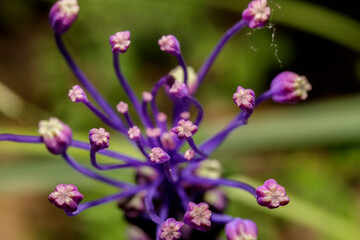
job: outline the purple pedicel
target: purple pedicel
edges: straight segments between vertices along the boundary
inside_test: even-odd
[[[60,154],[64,153],[72,141],[72,132],[69,126],[68,126],[55,117],[53,117],[48,120],[43,120],[39,122],[39,127],[38,132],[46,146],[49,151],[54,154]]]
[[[122,114],[126,114],[128,111],[128,104],[122,101],[120,101],[117,105],[116,107],[117,111],[121,113]]]
[[[50,24],[54,32],[58,34],[63,34],[70,28],[72,24],[76,19],[78,15],[79,11],[79,6],[77,0],[58,0],[52,7],[49,14],[49,18]]]
[[[252,221],[247,219],[236,218],[230,222],[226,224],[225,228],[225,232],[227,239],[228,240],[240,240],[238,239],[245,240],[257,240],[257,236],[258,232],[256,224]]]
[[[308,92],[313,88],[305,76],[300,76],[294,72],[286,71],[279,74],[272,80],[270,90],[272,97],[273,101],[280,103],[296,103],[303,100],[306,100],[308,96]]]
[[[190,138],[197,132],[198,128],[197,126],[193,124],[190,120],[186,120],[182,119],[178,121],[178,125],[170,130],[176,134],[179,139],[186,139]]]
[[[270,209],[278,208],[279,206],[283,206],[288,204],[289,202],[289,198],[286,193],[285,188],[278,184],[277,183],[274,179],[270,179],[266,181],[265,181],[264,185],[257,188],[256,189],[257,201],[259,205],[264,206]]]
[[[158,164],[163,163],[170,160],[170,156],[161,148],[160,147],[156,147],[152,149],[148,156],[153,163]]]
[[[169,218],[162,224],[159,230],[157,235],[158,235],[159,240],[171,240],[180,239],[181,235],[180,229],[183,227],[184,224],[185,223],[176,221],[174,218]]]
[[[110,134],[107,132],[106,132],[104,128],[100,128],[98,129],[94,128],[89,131],[89,139],[91,147],[96,151],[99,151],[105,148],[108,148],[109,146],[109,142]]]
[[[116,52],[121,53],[125,53],[129,47],[131,42],[130,40],[130,36],[131,36],[129,31],[121,31],[123,32],[118,32],[111,36],[110,35],[109,42],[111,46],[111,49],[114,54]]]
[[[78,191],[77,187],[71,184],[68,185],[64,184],[60,184],[56,186],[55,191],[50,194],[48,198],[49,201],[57,207],[69,212],[74,212],[78,209],[78,204],[84,199],[83,195]]]
[[[212,213],[209,209],[209,205],[208,204],[203,202],[198,204],[192,203],[194,202],[189,202],[187,211],[186,212],[184,216],[184,222],[194,228],[200,231],[208,231],[211,227],[211,219]]]
[[[166,35],[168,36],[162,36],[158,41],[159,46],[162,51],[169,53],[175,56],[181,55],[180,54],[180,45],[178,41],[175,36],[171,35]]]
[[[88,100],[85,91],[78,85],[76,85],[71,88],[73,89],[70,89],[68,95],[69,99],[73,102],[80,102],[84,103],[89,101]]]
[[[249,3],[248,8],[245,9],[242,14],[243,19],[245,20],[250,28],[259,28],[265,26],[269,18],[270,13],[270,9],[267,5],[267,0],[254,0]]]
[[[241,110],[251,114],[252,113],[255,106],[255,94],[253,90],[249,89],[245,89],[238,85],[237,90],[233,95],[233,99],[236,104]]]

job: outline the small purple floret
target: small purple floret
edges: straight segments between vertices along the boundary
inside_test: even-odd
[[[272,80],[270,90],[272,94],[272,98],[275,102],[282,103],[296,103],[303,100],[306,100],[308,96],[308,92],[313,88],[305,76],[300,76],[294,72],[286,71],[279,74]]]
[[[185,84],[181,82],[177,81],[176,80],[170,89],[169,92],[173,95],[178,98],[183,98],[189,95],[188,90]]]
[[[249,3],[248,8],[245,9],[242,14],[242,18],[246,21],[248,22],[248,26],[251,28],[256,28],[265,26],[269,18],[270,13],[270,9],[267,5],[267,0],[254,0]]]
[[[165,122],[167,119],[167,115],[165,113],[161,112],[159,112],[156,117],[159,122]]]
[[[163,163],[170,160],[170,157],[162,148],[158,147],[154,147],[156,148],[152,148],[152,149],[148,156],[153,163],[158,164]]]
[[[170,132],[166,132],[161,135],[160,139],[163,146],[166,150],[174,150],[176,146],[175,137],[177,136],[174,133],[169,131]]]
[[[113,53],[117,52],[121,53],[125,53],[129,47],[131,42],[130,39],[130,32],[128,31],[121,31],[123,32],[118,32],[111,36],[110,35],[109,42],[111,46],[111,49]]]
[[[151,138],[155,138],[160,136],[161,134],[161,129],[159,128],[146,128],[146,136],[150,137]]]
[[[211,219],[212,213],[209,209],[209,205],[208,204],[203,202],[198,204],[192,203],[194,202],[189,202],[187,211],[184,216],[184,222],[194,228],[201,231],[206,231],[210,229],[211,225]]]
[[[168,36],[163,36],[158,40],[158,44],[159,44],[161,50],[163,51],[171,54],[177,56],[180,54],[180,45],[178,41],[175,36],[171,35],[166,35]]]
[[[252,221],[247,219],[235,218],[234,220],[226,224],[225,229],[225,233],[227,237],[227,240],[257,240],[257,236],[258,232],[256,224]]]
[[[186,150],[183,157],[188,161],[191,161],[193,158],[195,153],[194,150],[190,149],[189,149],[187,150]]]
[[[39,122],[39,127],[38,132],[39,134],[42,138],[47,148],[51,153],[56,154],[60,154],[64,153],[72,141],[72,132],[69,126],[60,121],[59,119],[53,117],[48,120],[43,120]]]
[[[255,94],[253,90],[249,89],[245,89],[238,85],[237,90],[233,95],[233,99],[236,104],[241,110],[246,112],[248,113],[252,113],[255,105]]]
[[[82,103],[88,102],[87,96],[85,92],[79,85],[76,85],[71,88],[73,89],[70,89],[68,95],[69,99],[73,102],[84,102]]]
[[[198,128],[197,126],[193,124],[190,120],[186,120],[182,119],[178,121],[178,126],[171,129],[172,133],[173,132],[177,135],[179,139],[187,139],[191,137],[197,132]]]
[[[126,114],[128,111],[128,104],[122,101],[120,101],[117,105],[116,107],[117,111],[121,113],[122,114]]]
[[[148,102],[152,101],[153,99],[153,97],[151,93],[149,92],[144,91],[142,94],[143,101]]]
[[[49,18],[50,24],[54,32],[58,34],[63,34],[70,28],[72,24],[76,19],[78,15],[79,11],[79,6],[77,0],[58,0],[51,8],[49,15]]]
[[[50,194],[48,198],[49,201],[57,207],[66,210],[64,211],[72,212],[76,211],[78,207],[78,204],[83,200],[84,196],[78,191],[77,187],[71,184],[68,185],[64,184],[60,184],[56,186],[55,191]]]
[[[94,128],[90,130],[89,134],[89,138],[91,146],[95,151],[99,151],[105,148],[108,148],[109,146],[109,142],[110,134],[107,132],[106,132],[104,128],[100,128],[98,129]]]
[[[174,218],[169,218],[162,224],[158,232],[158,236],[159,240],[171,240],[180,239],[181,235],[180,229],[183,227],[184,224],[185,223],[176,221]]]
[[[287,205],[289,202],[289,198],[286,193],[285,188],[278,184],[277,183],[274,179],[270,179],[266,181],[265,181],[264,185],[257,188],[256,189],[257,201],[259,205],[267,207],[270,209],[277,208],[281,206]]]
[[[139,128],[136,126],[131,127],[128,131],[128,135],[130,139],[136,141],[140,141],[141,136],[141,132]]]

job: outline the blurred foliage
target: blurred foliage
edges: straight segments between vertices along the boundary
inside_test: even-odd
[[[256,185],[268,178],[275,178],[290,191],[291,202],[288,207],[271,211],[257,207],[253,200],[237,191],[229,191],[232,202],[229,206],[229,214],[254,219],[260,230],[260,239],[352,239],[359,234],[360,214],[360,137],[360,69],[358,53],[360,49],[360,30],[357,11],[349,4],[333,5],[326,1],[281,1],[269,1],[273,11],[271,28],[259,30],[246,30],[233,38],[219,56],[197,96],[204,103],[205,121],[196,138],[201,141],[224,126],[238,110],[229,98],[238,84],[260,92],[266,90],[272,77],[280,71],[288,69],[307,75],[313,85],[309,101],[298,106],[281,106],[268,103],[258,109],[249,121],[249,125],[233,133],[213,156],[223,162],[228,177],[240,175]],[[177,65],[175,59],[158,50],[157,39],[164,34],[173,34],[178,37],[187,63],[197,69],[227,28],[240,19],[240,14],[249,1],[225,0],[79,0],[81,8],[79,19],[64,37],[66,44],[76,60],[93,82],[113,105],[126,98],[116,80],[112,65],[108,36],[119,30],[131,30],[132,45],[127,53],[121,57],[123,71],[138,94],[150,89],[157,79]],[[102,123],[80,105],[71,103],[66,96],[68,90],[76,81],[57,51],[47,20],[47,13],[53,0],[13,1],[0,1],[0,112],[4,115],[0,120],[0,131],[36,135],[37,121],[55,115],[69,124],[74,130],[75,138],[86,141],[88,128],[97,127]],[[0,143],[0,191],[2,196],[39,195],[41,200],[58,182],[75,183],[86,193],[86,199],[95,199],[116,190],[81,176],[68,167],[59,157],[48,154],[44,146],[9,143]],[[73,239],[125,239],[126,224],[113,203],[91,209],[74,218],[67,219],[61,211],[55,211],[45,200],[39,205],[49,214],[36,218],[51,219],[56,227],[40,221],[21,239],[64,239],[63,228],[73,232]],[[138,154],[118,135],[112,133],[111,148],[132,155]],[[132,170],[110,171],[111,176],[132,181]],[[71,150],[83,165],[89,165],[87,151]],[[171,107],[161,95],[160,106],[165,112]],[[1,211],[12,215],[6,205]]]

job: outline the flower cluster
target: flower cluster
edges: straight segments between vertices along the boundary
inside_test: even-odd
[[[74,185],[59,184],[48,198],[51,203],[64,210],[67,215],[74,216],[89,208],[116,200],[120,208],[124,210],[126,219],[133,225],[141,228],[132,239],[158,239],[162,240],[187,239],[214,239],[224,226],[228,240],[243,239],[257,239],[257,227],[253,221],[224,214],[227,203],[226,195],[218,186],[225,186],[239,188],[254,196],[260,206],[264,206],[270,209],[285,205],[289,202],[285,189],[272,179],[267,180],[264,185],[255,188],[245,183],[222,178],[223,169],[218,161],[208,158],[233,130],[245,124],[257,106],[265,100],[270,99],[280,103],[294,103],[306,99],[311,86],[305,77],[292,72],[283,72],[276,76],[272,82],[270,89],[256,98],[253,90],[238,85],[232,99],[240,111],[225,128],[213,136],[199,144],[194,141],[193,136],[198,130],[203,118],[203,108],[194,96],[220,51],[230,38],[246,27],[254,28],[266,25],[270,12],[266,0],[253,0],[243,12],[242,19],[229,29],[221,39],[197,73],[192,68],[187,66],[181,52],[179,42],[174,35],[162,36],[158,41],[161,50],[175,57],[180,65],[158,80],[150,91],[144,92],[140,100],[134,92],[122,72],[119,63],[119,53],[125,54],[131,44],[129,31],[116,32],[109,40],[113,57],[115,73],[129,100],[129,104],[122,100],[113,108],[84,75],[70,55],[63,42],[62,36],[71,26],[77,17],[79,6],[76,0],[58,0],[52,7],[49,15],[57,46],[79,83],[71,88],[68,95],[71,101],[81,103],[100,119],[108,127],[120,133],[138,149],[143,158],[135,158],[109,149],[110,134],[104,127],[90,129],[89,134],[89,142],[83,142],[73,139],[71,128],[56,118],[39,122],[39,136],[31,136],[8,134],[0,134],[0,141],[10,141],[30,143],[43,143],[51,153],[61,155],[65,162],[85,176],[116,187],[120,189],[118,193],[99,199],[82,203],[83,196]],[[136,185],[108,177],[100,172],[109,170],[132,167],[136,169]],[[90,152],[90,162],[97,171],[83,166],[74,159],[66,150],[70,147],[83,149]],[[156,100],[158,93],[162,88],[173,104],[172,118],[159,110]],[[97,159],[98,154],[107,156],[122,163],[102,164]],[[135,122],[127,110],[132,106],[138,115],[139,123]],[[197,110],[195,115],[190,114],[189,110],[192,105]],[[182,153],[183,145],[187,145],[186,150]]]

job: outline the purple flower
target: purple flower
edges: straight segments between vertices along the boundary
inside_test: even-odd
[[[203,202],[198,204],[192,203],[194,202],[189,202],[187,211],[186,212],[184,216],[184,222],[194,228],[201,231],[207,231],[210,229],[211,225],[211,219],[212,213],[209,209],[209,205],[208,204]]]
[[[94,128],[90,130],[89,135],[89,139],[91,147],[96,151],[99,151],[105,148],[108,148],[109,146],[109,142],[110,134],[107,132],[106,132],[104,128],[100,128],[98,129]]]
[[[68,126],[55,117],[53,117],[48,120],[43,120],[39,122],[39,127],[38,132],[46,146],[49,151],[54,154],[60,154],[64,153],[71,143],[72,141],[72,132],[69,126]]]
[[[182,119],[178,121],[177,127],[172,128],[171,131],[176,134],[179,139],[186,139],[191,137],[197,132],[198,128],[197,126],[193,124],[190,120],[186,120]]]
[[[122,114],[126,114],[128,111],[128,104],[122,101],[120,101],[117,105],[116,107],[117,111],[121,113]]]
[[[84,103],[88,101],[85,91],[78,85],[76,85],[72,87],[73,88],[69,90],[69,94],[68,95],[69,99],[73,102],[82,102]]]
[[[308,92],[313,88],[305,76],[299,76],[298,74],[288,71],[286,71],[279,74],[272,80],[271,85],[270,91],[272,95],[272,99],[276,102],[283,103],[296,103],[303,100],[306,100],[308,96]]]
[[[162,36],[158,41],[159,46],[162,51],[169,53],[176,56],[180,54],[180,45],[178,41],[175,36],[171,35],[166,35],[168,36]]]
[[[161,240],[171,240],[180,239],[181,235],[180,229],[183,227],[184,223],[176,221],[174,218],[170,218],[166,220],[161,226],[158,233],[158,238]]]
[[[235,218],[234,220],[226,224],[225,228],[225,232],[227,237],[227,240],[257,240],[257,228],[256,224],[252,221],[247,219]]]
[[[170,157],[162,148],[158,147],[154,147],[149,154],[149,159],[150,157],[151,162],[158,164],[163,163],[170,160]]]
[[[125,53],[129,47],[131,42],[130,39],[130,35],[131,35],[129,31],[121,31],[123,32],[118,32],[111,36],[110,35],[109,42],[111,46],[111,49],[113,53],[117,52],[121,53]]]
[[[277,183],[274,179],[270,179],[266,181],[265,181],[264,185],[257,188],[256,189],[257,201],[259,205],[268,207],[269,209],[278,208],[279,206],[283,206],[288,204],[289,203],[289,199],[287,195],[286,194],[285,188],[278,184]]]
[[[160,138],[162,144],[165,149],[170,150],[174,150],[176,146],[175,138],[176,136],[173,132],[169,131],[162,134]]]
[[[58,0],[52,7],[49,14],[49,18],[50,24],[54,32],[58,34],[63,34],[70,28],[72,24],[76,19],[78,15],[79,11],[79,6],[77,2],[77,0]]]
[[[132,140],[136,141],[140,141],[141,136],[141,132],[139,128],[136,126],[131,127],[128,131],[128,137]]]
[[[71,184],[68,185],[64,184],[60,184],[56,186],[55,191],[50,194],[48,198],[49,201],[57,207],[65,210],[66,211],[73,212],[77,210],[78,206],[78,205],[83,199],[84,198],[82,194],[78,191],[77,187]]]
[[[143,100],[145,102],[149,102],[153,100],[153,97],[151,93],[149,92],[144,91],[142,94]]]
[[[161,129],[159,128],[146,128],[146,136],[150,137],[151,138],[155,138],[160,136],[161,134]]]
[[[183,98],[187,96],[188,96],[188,92],[187,88],[185,84],[178,81],[175,81],[171,88],[170,88],[169,92],[173,95],[178,98]]]
[[[184,154],[184,158],[189,161],[190,161],[194,158],[194,154],[195,154],[194,150],[190,149],[189,149],[187,150],[186,150]]]
[[[252,113],[255,106],[255,94],[253,90],[249,89],[245,89],[238,85],[237,90],[233,95],[233,99],[236,104],[241,110],[251,114]]]
[[[252,28],[262,27],[265,26],[269,18],[270,13],[270,9],[267,5],[267,0],[254,0],[249,3],[248,8],[247,8],[243,11],[242,16],[245,21],[247,21],[249,27]]]

